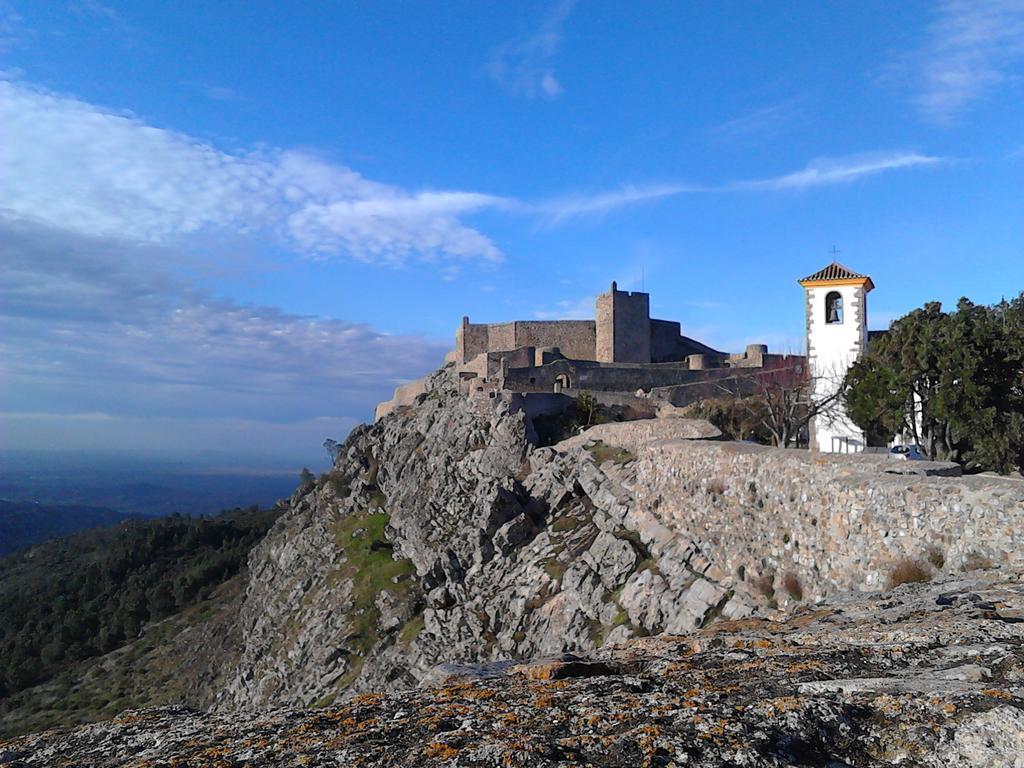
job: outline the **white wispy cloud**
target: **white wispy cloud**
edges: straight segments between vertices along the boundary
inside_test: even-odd
[[[735,182],[724,186],[722,190],[749,190],[753,191],[798,190],[821,186],[847,183],[864,177],[876,175],[888,171],[943,163],[943,158],[925,155],[914,152],[892,152],[888,153],[866,153],[836,158],[821,158],[813,161],[802,170],[770,178]]]
[[[624,208],[685,194],[743,191],[775,191],[798,190],[852,182],[858,179],[900,169],[938,164],[946,159],[908,151],[863,153],[835,158],[822,158],[814,160],[801,170],[769,178],[728,182],[717,185],[703,185],[684,182],[654,185],[628,185],[615,190],[586,195],[575,194],[536,204],[529,208],[538,218],[542,227],[553,227],[563,224],[571,219],[608,214]]]
[[[714,126],[708,132],[709,137],[722,142],[751,144],[771,137],[780,133],[800,115],[801,110],[797,99],[791,98],[773,104],[755,109],[737,117]]]
[[[503,88],[512,93],[530,98],[540,96],[550,99],[558,98],[565,90],[555,75],[554,61],[562,39],[564,25],[577,0],[558,0],[538,29],[527,36],[510,40],[497,47],[493,52],[485,68],[488,75]]]
[[[154,127],[129,114],[118,113],[16,81],[0,79],[0,121],[4,125],[3,151],[0,155],[0,206],[16,215],[90,235],[123,237],[162,244],[201,231],[270,235],[313,254],[343,253],[360,260],[399,263],[410,258],[501,259],[501,252],[489,238],[462,222],[460,216],[503,204],[499,197],[455,191],[413,192],[365,178],[352,169],[304,152],[267,148],[227,152],[186,134]]]
[[[949,122],[975,101],[1007,82],[1020,79],[1010,70],[1024,55],[1024,3],[1020,0],[943,0],[936,4],[934,17],[927,27],[926,38],[918,49],[903,57],[891,69],[889,75],[909,89],[914,101],[926,116],[939,122]]]
[[[541,221],[544,226],[555,226],[573,218],[606,214],[622,208],[691,192],[707,191],[707,188],[689,184],[676,184],[644,185],[626,185],[616,190],[587,195],[577,194],[553,199],[537,205],[536,210],[541,214]]]

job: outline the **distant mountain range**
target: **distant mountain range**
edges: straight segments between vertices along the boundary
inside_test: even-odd
[[[29,472],[7,471],[0,478],[0,499],[19,502],[35,502],[46,506],[100,507],[135,516],[156,517],[172,514],[205,515],[216,514],[223,510],[254,504],[269,508],[279,499],[289,496],[296,486],[299,473],[268,475],[178,473],[156,470],[138,473],[94,472]]]

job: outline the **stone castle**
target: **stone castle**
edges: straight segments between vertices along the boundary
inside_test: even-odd
[[[743,353],[724,353],[682,334],[680,322],[651,318],[649,293],[620,291],[614,281],[595,301],[595,320],[520,321],[486,324],[473,323],[465,316],[456,332],[454,349],[445,357],[445,364],[455,366],[463,393],[482,408],[510,399],[531,414],[558,412],[574,396],[586,392],[602,404],[624,407],[634,419],[657,415],[666,405],[681,407],[710,396],[753,394],[764,384],[809,380],[814,400],[835,402],[815,415],[809,426],[808,444],[815,451],[853,453],[866,449],[865,435],[846,413],[843,403],[834,397],[850,365],[866,351],[870,334],[867,329],[867,294],[875,287],[870,277],[834,262],[798,281],[805,293],[807,356],[770,354],[765,344],[748,345]],[[397,387],[392,398],[376,406],[375,420],[403,406],[409,406],[426,393],[426,378]]]
[[[596,297],[595,320],[521,321],[487,324],[472,323],[465,316],[455,335],[455,348],[446,356],[445,363],[455,366],[465,395],[483,405],[498,398],[513,396],[531,412],[556,410],[570,396],[586,392],[603,404],[629,407],[640,415],[651,415],[665,403],[678,407],[722,392],[722,386],[742,386],[760,376],[775,376],[799,373],[805,360],[802,356],[770,354],[766,345],[754,344],[737,354],[722,352],[682,334],[680,322],[650,318],[649,293],[621,291],[613,281],[609,291]],[[398,387],[393,398],[378,405],[374,418],[379,418],[399,407],[411,405],[426,391],[424,379]]]

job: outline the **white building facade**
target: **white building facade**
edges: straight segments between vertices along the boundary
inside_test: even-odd
[[[834,262],[821,270],[800,280],[806,296],[806,320],[807,358],[814,403],[828,403],[811,421],[809,428],[810,450],[832,453],[850,453],[863,451],[866,444],[865,434],[850,418],[841,399],[836,397],[848,369],[866,350],[868,338],[867,323],[867,295],[874,287],[871,277],[854,272],[841,264]]]

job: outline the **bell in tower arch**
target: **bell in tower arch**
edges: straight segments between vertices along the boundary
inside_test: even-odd
[[[839,324],[843,322],[842,311],[843,311],[841,294],[834,291],[828,294],[826,298],[826,324]]]

